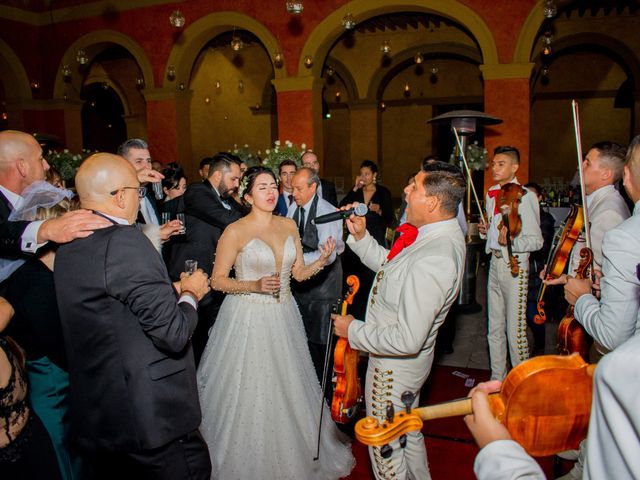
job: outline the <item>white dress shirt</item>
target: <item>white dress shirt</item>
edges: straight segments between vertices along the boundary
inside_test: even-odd
[[[327,265],[333,263],[338,255],[344,251],[345,246],[342,237],[342,227],[343,221],[337,221],[316,225],[318,236],[319,245],[324,244],[330,236],[336,241],[336,247],[334,251],[328,259]],[[334,212],[338,209],[322,198],[319,197],[316,212],[316,216],[318,216]],[[315,250],[304,254],[304,260],[306,266],[316,261],[320,256],[320,250]],[[315,197],[311,197],[313,198],[303,206],[305,214],[305,225],[309,221],[308,217],[311,206]],[[287,213],[287,218],[293,218],[298,205],[292,201]]]

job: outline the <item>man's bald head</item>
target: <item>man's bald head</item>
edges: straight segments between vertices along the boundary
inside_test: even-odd
[[[75,178],[76,187],[82,207],[125,219],[134,224],[140,202],[136,188],[140,186],[135,169],[132,164],[120,156],[106,153],[97,153],[86,159],[82,164]]]
[[[20,194],[28,186],[35,181],[44,180],[46,171],[49,167],[48,163],[42,157],[42,150],[39,144],[32,135],[18,131],[7,130],[0,133],[0,184],[15,193]]]

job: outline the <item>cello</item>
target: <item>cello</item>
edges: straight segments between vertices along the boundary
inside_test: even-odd
[[[553,355],[534,357],[514,367],[503,381],[500,392],[489,395],[490,407],[497,420],[504,424],[514,440],[521,445],[531,456],[545,456],[578,447],[587,434],[590,413],[595,365],[588,365],[578,354],[568,356]],[[374,417],[366,417],[357,423],[355,429],[356,438],[366,445],[383,446],[409,432],[421,429],[425,420],[467,415],[472,413],[471,398],[464,398],[440,404],[413,409],[407,408],[382,424]]]

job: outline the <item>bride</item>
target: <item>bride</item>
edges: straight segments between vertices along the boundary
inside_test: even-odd
[[[335,240],[330,239],[320,248],[322,256],[315,262],[305,267],[297,228],[293,220],[271,214],[279,198],[275,176],[270,169],[258,166],[247,170],[240,187],[241,198],[252,207],[248,215],[227,227],[219,240],[211,283],[212,288],[228,293],[213,327],[198,370],[199,393],[203,416],[200,430],[208,445],[212,462],[212,477],[217,480],[272,479],[335,479],[348,475],[355,463],[348,440],[336,427],[325,404],[319,460],[314,461],[322,396],[310,355],[300,314],[289,288],[290,275],[300,282],[321,271],[335,247]],[[235,267],[235,278],[229,278],[231,267]]]

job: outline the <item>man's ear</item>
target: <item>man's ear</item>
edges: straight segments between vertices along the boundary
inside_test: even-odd
[[[27,175],[28,170],[26,162],[22,158],[18,158],[16,162],[16,167],[18,171],[22,177],[26,177]]]
[[[116,192],[116,194],[112,197],[114,197],[114,201],[115,203],[118,207],[119,208],[124,210],[126,205],[125,198],[125,189],[121,189]]]
[[[426,197],[425,206],[429,213],[433,213],[435,211],[439,208],[440,200],[437,196],[433,195],[429,195]]]
[[[613,172],[612,170],[607,168],[603,168],[602,170],[601,177],[603,180],[607,180],[608,181],[613,178]]]

